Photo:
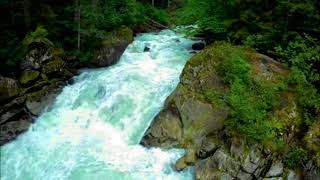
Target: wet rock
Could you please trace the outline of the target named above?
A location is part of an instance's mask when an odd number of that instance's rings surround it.
[[[195,50],[203,50],[205,47],[205,43],[203,42],[196,42],[198,43],[195,43],[192,45],[192,49]]]
[[[180,144],[182,137],[183,132],[182,131],[182,124],[178,116],[176,113],[169,110],[168,111],[164,111],[159,114],[153,122],[149,129],[147,131],[141,143],[142,144],[146,146],[150,146],[163,147],[167,148],[170,147],[177,147],[178,144]]]
[[[267,178],[272,177],[278,177],[282,175],[283,173],[283,166],[282,162],[277,162],[273,164],[272,164],[271,168],[269,170],[266,175]]]
[[[20,96],[22,97],[18,97],[3,105],[0,109],[0,114],[5,114],[5,112],[7,112],[13,109],[17,109],[21,107],[25,103],[26,97],[24,96]]]
[[[150,48],[149,47],[145,47],[144,50],[144,52],[150,52]]]
[[[216,145],[217,144],[209,140],[205,140],[201,145],[199,149],[197,150],[196,154],[198,158],[204,159],[214,154],[219,147],[220,146]]]
[[[45,87],[40,91],[29,94],[26,102],[25,105],[27,109],[31,114],[35,116],[39,116],[41,113],[43,111],[50,107],[53,103],[55,99],[55,98],[61,90],[63,86],[59,86],[59,84],[56,85],[52,85],[52,87]]]
[[[34,82],[39,76],[40,74],[40,72],[33,70],[27,70],[23,71],[20,77],[20,80],[19,80],[21,84],[26,84]]]
[[[20,90],[20,89],[17,82],[13,79],[7,78],[0,76],[0,103],[1,103],[18,95]]]
[[[177,171],[181,171],[188,167],[188,164],[186,162],[186,156],[181,157],[183,158],[178,159],[178,160],[175,165],[175,170]]]
[[[1,125],[0,136],[0,146],[10,141],[15,138],[20,134],[28,129],[31,124],[31,120],[29,116],[27,115],[25,115],[18,120],[16,121],[11,121],[7,123]]]
[[[192,166],[195,164],[196,160],[197,160],[196,155],[195,149],[188,149],[185,157],[185,161],[187,165]]]
[[[20,114],[24,112],[23,109],[17,108],[18,109],[13,109],[6,112],[0,116],[0,124],[3,124],[9,121],[15,117],[19,116]]]

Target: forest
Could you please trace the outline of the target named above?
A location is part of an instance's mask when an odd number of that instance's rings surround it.
[[[132,31],[134,36],[140,33],[157,32],[167,28],[173,29],[179,26],[187,26],[192,25],[196,27],[194,31],[185,32],[187,37],[204,39],[208,48],[207,52],[218,59],[225,61],[218,65],[218,74],[228,86],[228,93],[212,90],[204,92],[205,101],[230,112],[226,125],[232,136],[246,138],[250,144],[258,144],[274,153],[283,163],[286,168],[295,169],[304,169],[310,161],[315,165],[313,169],[320,170],[320,15],[320,0],[71,0],[1,0],[0,5],[1,22],[0,27],[2,31],[0,38],[0,76],[14,78],[21,75],[23,61],[32,54],[45,54],[48,48],[53,48],[55,53],[65,61],[76,60],[77,64],[76,69],[91,67],[96,55],[97,49],[109,43],[104,40],[110,36],[114,40],[113,33],[120,29],[125,29],[121,36],[126,36],[127,29]],[[285,75],[281,75],[271,82],[262,79],[252,74],[253,67],[247,60],[251,58],[250,52],[262,54],[275,60],[284,67]],[[289,93],[290,98],[295,99],[299,121],[289,123],[284,120],[284,116],[279,115],[279,120],[275,122],[273,114],[281,105],[281,94]],[[29,88],[25,85],[23,93],[29,93],[33,87]],[[205,60],[207,55],[200,52],[198,58]],[[12,99],[5,99],[6,103]]]

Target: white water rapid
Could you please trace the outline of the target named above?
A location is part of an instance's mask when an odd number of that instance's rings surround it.
[[[175,88],[179,81],[179,76],[186,62],[191,56],[189,50],[193,42],[169,30],[165,30],[159,33],[149,33],[138,36],[126,50],[119,62],[115,66],[93,70],[85,70],[76,78],[74,84],[65,87],[62,92],[56,99],[53,107],[38,118],[28,131],[13,141],[1,147],[1,180],[128,180],[184,180],[193,179],[193,169],[188,169],[181,172],[175,172],[172,168],[174,162],[184,154],[183,150],[174,149],[168,150],[156,148],[148,149],[139,145],[140,140],[154,117],[161,109],[165,100]],[[150,52],[144,52],[145,44],[151,48]]]

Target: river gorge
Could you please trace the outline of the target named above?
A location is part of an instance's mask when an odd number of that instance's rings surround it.
[[[138,35],[128,47],[117,64],[106,68],[83,70],[79,76],[74,77],[74,84],[66,86],[57,98],[51,108],[41,114],[27,132],[23,134],[13,141],[1,147],[1,180],[29,180],[72,179],[76,180],[85,179],[182,179],[193,179],[193,169],[189,168],[180,172],[173,171],[175,161],[184,154],[184,150],[175,149],[146,148],[138,144],[153,119],[160,111],[166,99],[176,87],[179,82],[179,77],[186,63],[192,56],[190,51],[193,41],[186,38],[169,30],[165,30],[159,33],[149,33]]]

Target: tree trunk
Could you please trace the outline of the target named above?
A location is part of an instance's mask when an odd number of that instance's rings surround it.
[[[75,0],[75,21],[77,24],[77,49],[80,50],[81,38],[80,30],[81,26],[80,27],[81,17],[80,2],[80,0]]]
[[[23,1],[24,17],[25,23],[27,31],[29,31],[31,26],[31,22],[30,7],[30,2],[29,0],[25,0]]]
[[[12,27],[15,23],[15,19],[14,6],[14,0],[10,0],[10,9],[11,23]]]
[[[155,4],[154,0],[152,0],[152,4],[153,8],[155,6],[154,2]]]

